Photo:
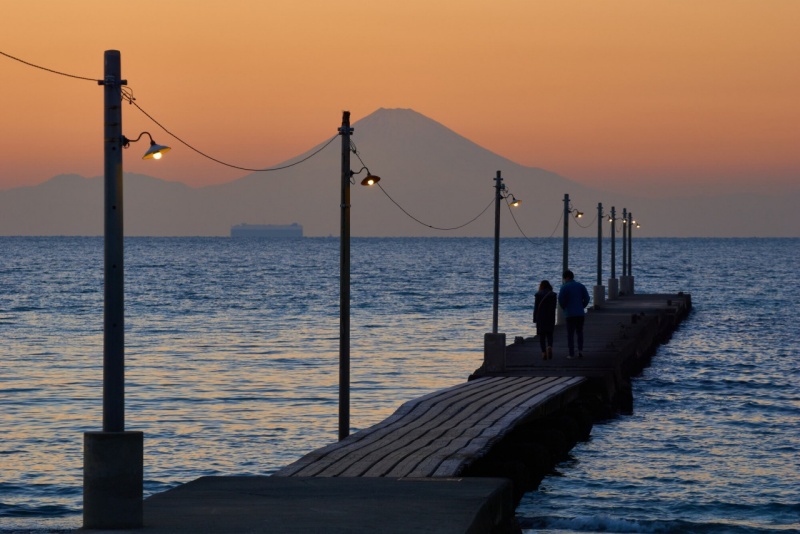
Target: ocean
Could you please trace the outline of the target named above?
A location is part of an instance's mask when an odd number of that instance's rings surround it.
[[[516,509],[524,532],[800,532],[800,391],[798,387],[800,239],[674,239],[633,237],[633,268],[637,293],[691,292],[694,310],[634,383],[634,412],[594,426],[591,439],[579,445]],[[126,238],[126,429],[145,432],[145,494],[150,495],[206,475],[265,475],[338,438],[339,243],[337,238],[260,239]],[[102,430],[103,239],[98,237],[0,237],[0,474],[0,532],[68,531],[81,526],[83,432]],[[492,238],[356,238],[352,239],[351,368],[351,420],[353,432],[385,419],[406,400],[462,382],[481,364],[483,336],[492,327]],[[539,280],[560,281],[562,239],[504,238],[501,243],[499,329],[509,337],[534,335],[530,309]],[[596,283],[596,239],[579,237],[570,240],[570,267],[589,288]],[[609,241],[604,240],[603,280],[610,275]],[[617,241],[617,272],[621,275],[621,242]]]

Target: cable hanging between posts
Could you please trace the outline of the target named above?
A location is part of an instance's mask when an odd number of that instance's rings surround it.
[[[596,220],[597,220],[597,215],[595,214],[594,218],[585,226],[581,225],[579,221],[579,218],[574,215],[573,214],[573,218],[577,226],[584,229],[591,228]]]
[[[553,231],[548,238],[550,238],[554,237],[563,219],[563,211],[559,216],[558,220],[555,226]]]
[[[123,91],[123,98],[133,105],[147,117],[168,134],[188,148],[200,155],[219,164],[235,169],[253,172],[268,172],[280,170],[292,167],[300,164],[310,159],[318,154],[333,142],[339,135],[335,135],[318,149],[302,159],[286,165],[267,168],[251,168],[235,165],[222,161],[207,154],[201,151],[179,137],[168,129],[143,109],[140,105],[136,103],[131,91]]]
[[[513,212],[511,208],[511,202],[510,204],[506,198],[506,205],[509,212],[514,222],[521,234],[526,240],[532,244],[535,244],[533,240],[528,236],[525,233],[522,229]]]
[[[14,60],[31,67],[55,74],[76,79],[90,81],[98,83],[103,81],[97,78],[92,78],[74,75],[51,69],[26,61],[11,55],[0,50],[0,54],[10,59]]]
[[[492,205],[495,201],[494,197],[487,206],[480,213],[470,220],[465,223],[458,226],[445,228],[443,227],[437,227],[426,223],[416,218],[407,211],[389,195],[383,187],[379,183],[376,184],[392,203],[396,205],[403,213],[416,222],[429,228],[442,231],[450,231],[462,228],[472,223],[485,213]]]

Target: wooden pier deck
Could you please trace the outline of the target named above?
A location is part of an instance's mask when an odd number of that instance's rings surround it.
[[[514,509],[522,492],[534,489],[543,475],[579,440],[588,438],[584,417],[603,419],[632,409],[630,379],[642,370],[660,344],[666,342],[691,308],[691,296],[682,294],[664,295],[630,295],[606,302],[586,316],[584,358],[567,360],[564,326],[556,326],[553,360],[543,361],[537,339],[522,335],[512,343],[487,347],[483,363],[466,382],[407,402],[385,421],[306,455],[269,477],[205,477],[145,500],[145,528],[150,532],[307,532],[322,529],[327,532],[514,532]]]
[[[510,431],[522,421],[554,412],[579,396],[577,388],[585,379],[581,377],[487,377],[462,384],[407,402],[390,417],[381,423],[352,435],[341,441],[312,452],[277,472],[274,476],[373,477],[458,477],[470,462],[483,456]]]

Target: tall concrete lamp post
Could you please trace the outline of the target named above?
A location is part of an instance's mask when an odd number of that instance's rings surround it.
[[[127,82],[121,78],[121,61],[119,51],[109,50],[104,54],[104,80],[97,82],[104,87],[104,334],[103,355],[103,431],[84,433],[84,500],[83,523],[86,529],[121,529],[143,527],[143,432],[125,431],[124,410],[124,286],[123,221],[123,178],[122,149],[141,138],[145,131],[136,140],[130,141],[122,135],[121,88]],[[149,133],[151,145],[143,159],[157,159],[170,148],[155,144]]]
[[[563,210],[563,233],[562,256],[562,273],[569,269],[568,261],[569,259],[569,224],[568,224],[570,215],[574,213],[576,218],[582,218],[584,214],[579,210],[571,208],[569,194],[565,194],[563,201],[564,205]],[[557,305],[556,310],[556,320],[558,324],[564,324],[565,322],[564,313],[561,307]]]
[[[614,206],[612,206],[608,220],[611,225],[610,276],[608,283],[608,299],[616,299],[619,295],[619,282],[616,276],[616,211]]]
[[[354,131],[350,124],[350,111],[344,111],[339,134],[342,138],[341,151],[341,201],[340,234],[340,336],[339,359],[339,410],[338,433],[339,441],[349,436],[350,424],[350,206],[350,186],[355,174],[351,169],[350,154],[352,149],[350,138]],[[367,175],[360,183],[364,186],[371,186],[380,181],[380,177],[371,174],[365,166],[359,172],[366,170]]]
[[[628,252],[627,271],[627,292],[631,295],[635,293],[635,288],[634,277],[632,274],[632,232],[634,227],[639,228],[639,224],[634,220],[630,211],[627,213],[627,228],[628,226],[627,234],[628,244],[627,248]]]
[[[500,210],[501,200],[511,197],[510,205],[517,208],[522,202],[508,193],[499,169],[495,178],[495,213],[494,236],[493,277],[492,333],[484,335],[484,357],[485,365],[491,370],[502,370],[505,366],[505,333],[498,333],[499,301],[499,269],[500,247]]]
[[[605,288],[602,283],[602,227],[604,218],[603,215],[603,208],[602,203],[598,203],[597,211],[598,209],[597,246],[597,273],[596,284],[593,289],[593,301],[596,308],[601,306],[605,301]]]
[[[627,282],[627,263],[628,259],[627,254],[627,246],[628,242],[627,237],[627,230],[628,226],[627,221],[627,209],[623,207],[622,216],[622,275],[619,280],[620,294],[624,295],[628,293]]]

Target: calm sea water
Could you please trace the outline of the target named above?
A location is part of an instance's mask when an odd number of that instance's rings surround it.
[[[638,292],[691,292],[695,310],[634,384],[635,412],[595,427],[591,440],[578,446],[537,491],[526,495],[517,513],[525,530],[552,532],[800,532],[800,391],[798,387],[800,239],[634,239],[634,272]],[[204,475],[269,474],[311,450],[336,440],[338,389],[338,239],[236,240],[221,238],[131,238],[126,241],[126,289],[127,429],[145,433],[145,490],[148,495]],[[82,432],[102,429],[102,238],[0,238],[0,466],[0,531],[71,529],[81,526]],[[408,399],[461,382],[481,363],[483,334],[492,330],[492,239],[375,239],[352,240],[352,423],[354,432],[384,419]],[[500,329],[510,336],[532,334],[530,311],[535,284],[542,278],[559,279],[562,242],[558,239],[503,239],[501,266]],[[570,263],[578,278],[591,287],[596,279],[596,241],[579,237],[570,242]],[[607,279],[610,262],[606,241],[604,267]]]

